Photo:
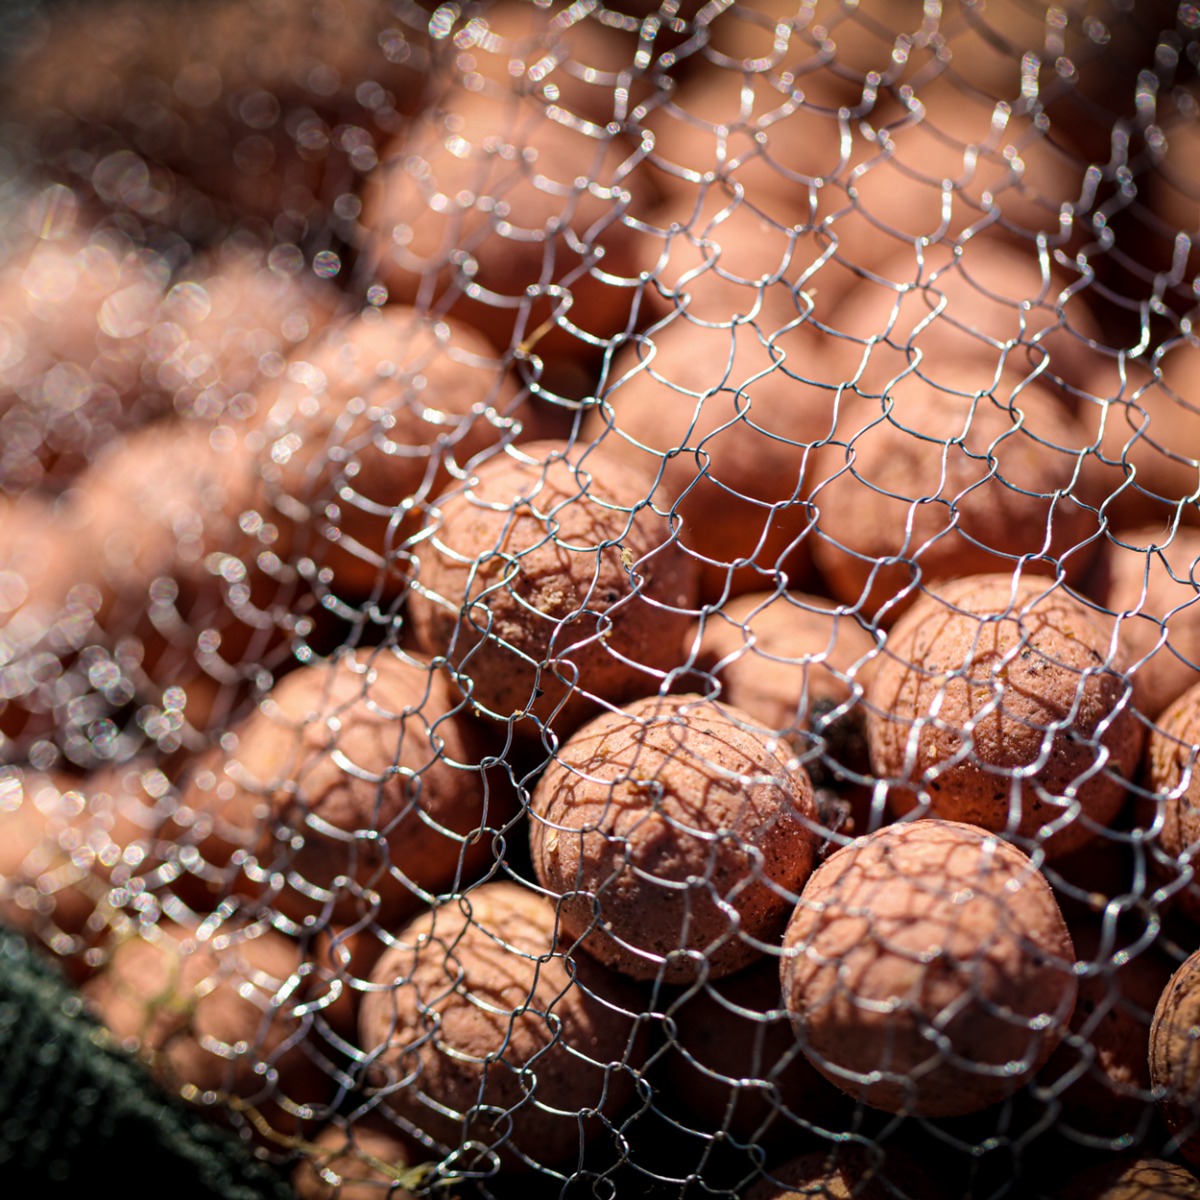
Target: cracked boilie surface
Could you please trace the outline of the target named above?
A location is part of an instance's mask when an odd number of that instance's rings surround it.
[[[508,1168],[556,1163],[579,1153],[581,1143],[600,1133],[597,1110],[612,1118],[632,1095],[638,1051],[634,1016],[644,1005],[627,984],[581,956],[572,962],[556,952],[556,909],[549,900],[514,883],[492,882],[417,918],[398,931],[370,977],[375,989],[365,996],[360,1013],[359,1045],[370,1058],[369,1085],[400,1116],[449,1146],[477,1141],[483,1170],[489,1153],[502,1153]]]
[[[1158,835],[1154,864],[1159,871],[1173,878],[1190,869],[1195,849],[1200,840],[1200,774],[1196,764],[1197,748],[1200,744],[1200,683],[1184,693],[1160,715],[1149,737],[1146,749],[1145,780],[1147,789],[1154,792],[1155,800],[1141,800],[1139,807],[1143,824],[1155,824],[1156,808],[1161,809],[1161,827]],[[1200,888],[1194,880],[1189,880],[1174,893],[1180,910],[1193,921],[1200,920]]]
[[[889,782],[889,804],[899,816],[914,811],[973,824],[1022,839],[1040,839],[1049,855],[1063,855],[1091,840],[1118,815],[1137,764],[1145,730],[1131,708],[1122,652],[1113,649],[1108,626],[1064,589],[1042,580],[998,574],[962,578],[921,599],[894,627],[867,691],[867,730],[873,773]]]
[[[926,1117],[956,1116],[978,1111],[1011,1095],[1045,1062],[1065,1034],[1076,998],[1073,943],[1048,883],[1023,853],[981,830],[957,822],[923,821],[886,827],[839,850],[814,872],[787,927],[781,971],[785,1003],[804,1051],[816,1068],[840,1088],[874,1108]]]
[[[471,485],[439,502],[443,522],[420,552],[419,591],[410,596],[410,614],[420,650],[432,656],[445,655],[471,688],[474,702],[500,719],[528,711],[565,737],[595,711],[597,699],[619,704],[657,689],[661,675],[682,661],[682,641],[697,594],[697,566],[674,540],[669,519],[644,504],[652,480],[601,451],[567,457],[567,444],[543,440],[481,464]],[[518,723],[518,732],[536,733],[532,722]]]
[[[777,944],[793,896],[807,880],[816,854],[817,820],[811,785],[802,766],[789,764],[744,712],[694,696],[650,697],[592,721],[567,742],[545,772],[531,800],[534,867],[543,886],[559,896],[563,932],[605,963],[633,977],[687,983],[702,975],[713,980],[745,966],[761,955],[761,943]]]
[[[1200,1165],[1200,1039],[1196,1036],[1200,1022],[1200,951],[1187,959],[1174,973],[1158,1001],[1150,1031],[1149,1050],[1150,1082],[1160,1096],[1160,1111],[1169,1130],[1180,1142],[1179,1153],[1193,1165]]]

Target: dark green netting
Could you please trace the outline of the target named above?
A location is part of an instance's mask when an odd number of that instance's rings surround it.
[[[105,1181],[123,1188],[169,1187],[172,1197],[221,1197],[226,1200],[287,1200],[293,1193],[275,1170],[256,1160],[247,1145],[206,1118],[165,1097],[136,1061],[111,1046],[102,1031],[87,1017],[77,994],[18,934],[0,926],[0,1177],[5,1195],[14,1180],[43,1195],[48,1191],[74,1194]]]

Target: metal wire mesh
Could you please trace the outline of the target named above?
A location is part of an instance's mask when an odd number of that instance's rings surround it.
[[[0,353],[0,913],[62,962],[106,1027],[169,1091],[230,1125],[308,1195],[460,1191],[488,1196],[1093,1196],[1101,1171],[1197,1193],[1194,1043],[1196,636],[1200,455],[1195,312],[1197,15],[1192,5],[1073,2],[448,3],[128,2],[102,10],[63,4],[25,12],[6,85]]]

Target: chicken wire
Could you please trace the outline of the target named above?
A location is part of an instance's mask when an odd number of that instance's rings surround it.
[[[1198,731],[1163,712],[1195,679],[1196,389],[1187,376],[1194,294],[1196,12],[1187,4],[483,5],[214,3],[31,8],[14,54],[6,136],[0,662],[4,915],[62,962],[119,1045],[140,1054],[168,1091],[222,1118],[280,1169],[375,1174],[373,1186],[520,1195],[743,1195],[802,1154],[834,1153],[866,1195],[1065,1195],[1081,1166],[1125,1150],[1185,1162],[1196,1114],[1187,1079],[1151,1082],[1145,1063],[1157,998],[1195,943],[1186,793]],[[945,792],[1030,858],[1000,879],[891,873],[867,900],[802,898],[811,867],[908,817],[952,815]],[[841,1042],[790,1021],[779,977],[832,963],[853,1015]],[[1042,943],[1012,897],[1046,880],[1074,941]],[[995,991],[989,971],[1021,973],[1026,956],[1048,966],[1050,997],[1031,1010]],[[829,958],[783,924],[841,907],[856,935]],[[850,991],[863,945],[908,980],[882,999]],[[983,572],[1007,578],[987,608],[950,581]],[[962,1050],[964,1026],[1016,1050]],[[905,1066],[907,1020],[933,1056]],[[359,1148],[336,1164],[322,1127]],[[904,923],[937,925],[928,945],[909,944]],[[965,979],[929,1013],[920,995]]]

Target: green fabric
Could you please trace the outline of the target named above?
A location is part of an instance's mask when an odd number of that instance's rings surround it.
[[[128,1195],[163,1194],[174,1200],[217,1196],[225,1200],[294,1200],[294,1193],[277,1171],[257,1160],[240,1140],[162,1094],[136,1060],[110,1048],[83,1010],[78,996],[21,936],[0,925],[0,1177],[2,1194],[19,1195],[9,1190],[14,1181],[24,1183],[27,1195],[80,1194],[108,1182]]]

